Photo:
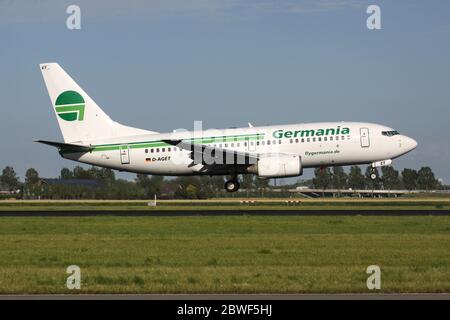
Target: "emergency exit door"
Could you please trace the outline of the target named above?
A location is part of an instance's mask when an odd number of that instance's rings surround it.
[[[256,141],[251,140],[251,141],[247,138],[245,141],[245,142],[247,146],[247,150],[245,151],[250,152],[256,152]]]
[[[361,147],[368,147],[370,146],[369,129],[367,128],[360,128],[360,139]]]
[[[129,145],[122,145],[118,148],[120,149],[120,153],[121,163],[124,164],[129,164],[130,162],[129,149]]]

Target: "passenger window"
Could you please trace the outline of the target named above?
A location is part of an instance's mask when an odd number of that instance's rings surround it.
[[[341,136],[341,140],[345,140],[345,136]]]
[[[336,140],[339,140],[339,136],[336,136]]]
[[[295,140],[296,143],[299,143],[299,139],[297,137]]]
[[[293,143],[293,139],[291,139],[289,140],[291,144]]]
[[[270,145],[271,143],[271,141],[269,139],[267,142],[267,145]]]
[[[156,152],[159,152],[159,148],[156,148]]]
[[[327,137],[324,137],[324,141],[327,141]]]
[[[153,148],[149,150],[151,151],[149,152],[154,153],[154,149]]]
[[[231,143],[231,147],[234,147],[234,143]]]
[[[148,149],[145,149],[145,153],[148,153]]]
[[[331,136],[330,139],[330,141],[333,141],[333,136]]]
[[[310,138],[307,138],[307,142],[310,142]]]
[[[303,138],[301,138],[301,142],[304,143],[305,141],[305,139]]]
[[[165,152],[165,148],[162,148],[162,152]]]
[[[321,142],[321,137],[318,137],[318,141]]]
[[[169,148],[168,146],[168,152],[172,151],[171,150],[170,146]]]
[[[278,140],[278,144],[282,144],[282,140],[280,140],[282,139]]]
[[[316,140],[315,136],[313,139],[312,137],[312,141],[315,142]]]

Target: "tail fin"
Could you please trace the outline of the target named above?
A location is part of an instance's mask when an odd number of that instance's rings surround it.
[[[156,132],[139,129],[125,126],[113,121],[77,84],[57,63],[45,63],[40,65],[41,70],[59,125],[61,131],[65,142],[78,142],[143,134],[151,134]]]

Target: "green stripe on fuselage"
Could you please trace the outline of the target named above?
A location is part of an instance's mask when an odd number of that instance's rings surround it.
[[[264,134],[253,134],[249,135],[244,135],[224,136],[201,138],[196,138],[182,139],[185,141],[190,141],[194,143],[203,144],[217,143],[234,142],[245,141],[260,140],[264,138]],[[98,145],[94,146],[93,151],[104,151],[119,150],[120,145],[129,145],[130,149],[148,148],[161,147],[168,147],[173,146],[159,140],[160,141],[133,142],[129,143],[118,144],[114,144]]]

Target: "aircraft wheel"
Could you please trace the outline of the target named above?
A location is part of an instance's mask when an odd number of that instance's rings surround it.
[[[237,181],[233,180],[230,180],[225,183],[225,190],[229,192],[235,192],[239,189],[240,185]]]
[[[370,176],[370,177],[372,180],[376,180],[377,179],[377,175],[375,173],[371,173]]]

